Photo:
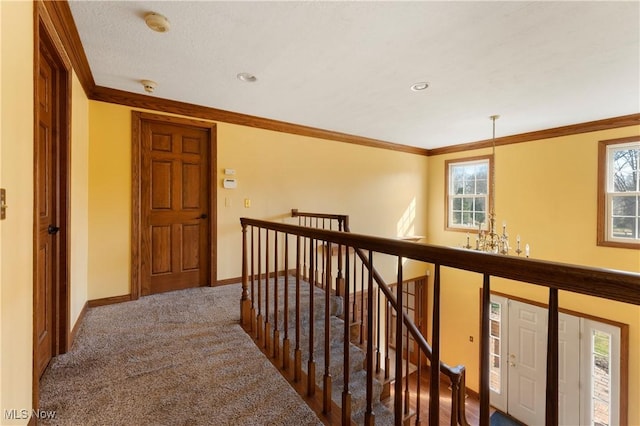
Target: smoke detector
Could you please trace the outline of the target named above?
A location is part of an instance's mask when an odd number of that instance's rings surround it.
[[[155,90],[157,86],[157,83],[153,81],[149,80],[141,80],[141,84],[142,84],[145,91],[149,93],[153,93]]]
[[[154,12],[150,12],[145,15],[145,21],[148,27],[154,31],[162,33],[168,32],[170,28],[170,24],[167,18],[160,14]]]

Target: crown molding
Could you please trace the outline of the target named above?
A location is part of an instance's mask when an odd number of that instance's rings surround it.
[[[37,1],[47,12],[70,60],[73,68],[87,96],[89,97],[95,85],[88,61],[74,20],[69,5],[67,1],[41,1]]]
[[[597,131],[606,130],[637,125],[640,125],[640,113],[622,116],[564,126],[537,131],[502,137],[495,139],[495,145],[499,146],[553,138]],[[484,148],[488,148],[492,146],[494,141],[490,139],[480,141],[427,150],[427,155],[431,156],[468,151]]]
[[[187,103],[98,86],[92,92],[90,98],[94,100],[117,104],[132,107],[159,111],[192,117],[258,128],[297,135],[348,143],[426,156],[426,149],[409,146],[327,130],[285,122]]]

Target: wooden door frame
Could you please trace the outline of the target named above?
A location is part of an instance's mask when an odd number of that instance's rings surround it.
[[[61,229],[57,236],[56,252],[54,261],[57,266],[55,272],[53,302],[54,306],[53,343],[52,355],[55,356],[68,352],[70,343],[70,290],[69,285],[70,267],[69,263],[70,237],[70,178],[71,160],[70,156],[71,136],[71,103],[72,69],[71,62],[56,31],[52,20],[45,6],[40,2],[34,2],[34,69],[33,76],[34,92],[33,97],[34,119],[34,161],[33,248],[33,285],[32,366],[32,406],[37,409],[39,402],[39,376],[36,361],[37,338],[36,331],[36,270],[38,221],[37,200],[37,175],[35,153],[35,147],[38,142],[39,115],[38,108],[39,74],[39,52],[42,44],[46,44],[59,68],[59,86],[54,103],[56,111],[58,129],[57,140],[58,150],[53,161],[57,162],[55,189],[57,225]]]
[[[132,205],[131,228],[131,301],[139,298],[141,294],[141,272],[142,268],[141,247],[142,241],[141,214],[142,148],[142,121],[147,121],[201,128],[208,131],[210,180],[209,191],[209,216],[210,220],[209,243],[209,286],[215,286],[217,281],[217,173],[217,147],[216,124],[204,121],[136,111],[132,111]]]

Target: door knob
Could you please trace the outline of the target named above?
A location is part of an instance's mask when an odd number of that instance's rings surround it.
[[[49,225],[47,230],[48,234],[52,235],[58,233],[60,229],[61,228],[53,225]]]
[[[205,213],[204,213],[200,215],[199,218],[200,219],[205,219],[209,216]]]

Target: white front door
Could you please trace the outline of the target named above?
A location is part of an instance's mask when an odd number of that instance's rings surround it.
[[[548,314],[546,309],[514,301],[509,301],[508,354],[507,363],[509,367],[508,378],[508,414],[529,425],[544,425],[545,413],[546,364],[547,330]],[[579,358],[579,318],[560,314],[559,319],[559,418],[560,424],[579,424],[579,375],[580,371]]]

